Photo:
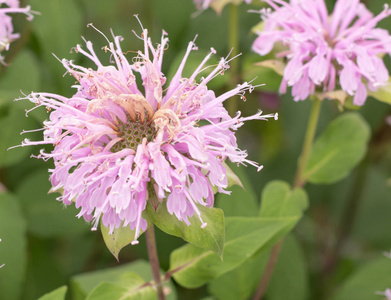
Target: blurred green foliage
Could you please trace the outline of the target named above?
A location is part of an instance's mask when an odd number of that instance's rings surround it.
[[[99,284],[112,276],[113,267],[124,268],[121,272],[137,272],[145,282],[152,279],[148,263],[128,263],[147,258],[145,243],[142,236],[139,245],[127,247],[120,253],[118,263],[106,247],[100,233],[90,231],[90,224],[76,218],[77,210],[72,207],[63,208],[55,199],[58,194],[47,194],[50,188],[47,170],[53,163],[30,158],[31,153],[38,155],[40,147],[19,148],[6,151],[10,147],[20,144],[23,138],[38,140],[42,139],[41,131],[20,136],[20,131],[42,128],[42,121],[49,116],[44,109],[32,111],[26,119],[24,110],[33,107],[27,100],[13,101],[33,91],[47,91],[72,96],[74,79],[67,75],[58,59],[67,58],[87,66],[91,64],[80,55],[69,52],[77,43],[84,45],[81,36],[92,41],[103,62],[109,63],[109,57],[101,49],[106,42],[103,36],[86,24],[91,23],[105,34],[111,37],[110,28],[116,34],[124,37],[122,48],[131,54],[139,49],[142,44],[131,31],[141,32],[140,26],[133,15],[138,14],[143,26],[149,30],[153,41],[158,42],[163,28],[169,35],[170,42],[164,58],[163,70],[169,78],[174,74],[189,41],[195,39],[200,51],[189,58],[189,71],[213,46],[217,51],[216,59],[229,53],[227,43],[228,37],[229,7],[225,7],[219,16],[211,8],[194,17],[195,7],[191,0],[66,0],[32,0],[23,2],[41,13],[30,23],[17,16],[15,25],[23,35],[6,54],[6,60],[11,66],[0,68],[0,239],[0,265],[6,263],[0,270],[0,299],[19,300],[36,299],[52,290],[59,289],[41,299],[60,299],[68,288],[67,299],[82,299]],[[376,299],[375,291],[391,287],[391,260],[380,258],[382,252],[391,249],[390,223],[391,201],[391,186],[388,180],[391,176],[391,132],[385,118],[391,114],[390,105],[369,98],[358,114],[369,124],[372,137],[364,163],[353,171],[352,176],[333,184],[322,186],[309,185],[307,189],[310,201],[310,208],[284,246],[267,295],[268,300],[297,299],[321,299],[334,293],[333,299],[357,299],[365,293]],[[264,59],[251,52],[251,44],[255,37],[249,30],[259,22],[259,15],[246,12],[250,8],[260,8],[256,2],[253,6],[240,5],[239,50],[243,55],[238,58],[242,73],[241,78],[248,81],[256,78],[254,84],[265,83],[265,87],[257,89],[243,103],[238,96],[233,98],[243,115],[251,115],[259,109],[279,113],[279,122],[249,122],[238,131],[239,147],[248,150],[249,158],[265,165],[260,174],[253,168],[240,167],[238,173],[246,190],[234,186],[232,196],[218,195],[216,204],[229,216],[234,218],[255,217],[259,212],[261,191],[271,181],[276,179],[292,182],[304,135],[310,107],[309,101],[295,103],[289,95],[278,96],[279,75],[253,64]],[[210,294],[216,299],[227,299],[234,294],[246,299],[254,292],[267,258],[267,252],[255,253],[266,236],[258,232],[253,237],[259,245],[247,253],[251,257],[237,269],[224,270],[223,276],[213,280],[209,286],[190,290],[170,283],[169,288],[175,290],[171,299],[200,299]],[[182,240],[157,230],[157,241],[162,269],[168,270],[170,252],[185,244]],[[341,113],[335,101],[324,101],[317,134],[326,128],[328,123]],[[336,241],[337,233],[346,230],[342,246],[332,269],[328,268],[327,257]],[[230,76],[229,69],[225,75],[212,81],[210,87],[220,94],[226,91]],[[366,0],[366,5],[375,13],[380,12],[384,1]],[[236,236],[246,236],[250,227],[242,225]],[[391,28],[391,17],[379,23],[384,28]],[[234,281],[236,285],[230,295],[225,287]],[[352,217],[349,229],[343,226]],[[282,292],[282,287],[288,291],[290,298]],[[390,67],[390,58],[386,57],[386,62]],[[329,9],[335,1],[329,0]]]

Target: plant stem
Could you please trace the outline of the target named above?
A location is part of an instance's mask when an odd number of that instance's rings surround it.
[[[268,262],[259,285],[255,294],[253,298],[253,300],[257,300],[262,299],[262,298],[266,291],[267,287],[272,275],[274,268],[275,265],[278,259],[279,254],[282,247],[283,241],[283,239],[278,242],[274,246],[272,249]]]
[[[309,120],[301,154],[299,160],[299,164],[296,173],[293,185],[293,188],[301,187],[305,185],[306,181],[302,176],[305,169],[306,168],[312,145],[315,134],[320,112],[321,101],[314,97]]]
[[[164,296],[160,273],[160,267],[159,260],[157,252],[156,242],[154,229],[154,225],[153,224],[145,231],[146,237],[147,249],[150,263],[152,270],[153,276],[156,286],[159,300],[165,300],[165,296]]]
[[[230,3],[229,10],[229,51],[231,51],[231,57],[236,57],[239,53],[239,42],[238,35],[239,19],[238,6]],[[239,71],[239,61],[237,57],[230,62],[230,72],[231,76],[230,81],[230,85],[234,86],[238,83]],[[231,99],[228,103],[228,110],[231,115],[236,113],[237,109],[237,99]]]
[[[303,178],[303,173],[307,165],[308,160],[313,142],[318,122],[321,104],[320,100],[314,97],[313,101],[304,141],[301,154],[299,158],[299,162],[297,168],[293,185],[293,188],[296,188],[304,186],[306,182],[305,178]],[[271,277],[281,249],[283,244],[283,238],[278,243],[273,246],[266,268],[256,292],[252,300],[260,300],[264,295]]]

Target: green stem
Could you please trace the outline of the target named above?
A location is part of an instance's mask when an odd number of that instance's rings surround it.
[[[303,173],[307,165],[308,160],[313,142],[318,122],[321,104],[321,101],[314,97],[313,101],[304,141],[301,154],[299,160],[299,162],[294,181],[293,188],[296,188],[304,186],[306,182],[305,178],[303,178]],[[264,274],[261,279],[260,283],[254,296],[252,300],[260,300],[264,295],[266,291],[268,284],[270,280],[281,249],[283,244],[283,239],[273,246]]]
[[[154,229],[154,225],[151,225],[147,230],[145,233],[146,234],[146,238],[147,248],[149,259],[152,270],[154,280],[156,285],[158,297],[159,300],[165,300],[165,295],[164,295],[162,283],[160,273],[160,267],[159,260],[157,252],[156,242]]]
[[[300,187],[304,186],[306,182],[305,178],[303,178],[303,173],[307,165],[308,160],[311,150],[314,138],[319,117],[320,109],[321,105],[321,101],[314,97],[311,111],[304,142],[301,154],[299,160],[299,162],[294,181],[293,188]]]
[[[238,6],[233,4],[232,3],[229,7],[229,47],[229,51],[233,50],[231,51],[231,57],[236,57],[239,53],[239,41],[238,37],[239,19]],[[234,86],[238,83],[239,71],[239,61],[237,57],[230,62],[230,72],[231,76],[230,81],[230,85]],[[231,99],[228,103],[228,110],[231,115],[236,113],[237,109],[237,99]]]

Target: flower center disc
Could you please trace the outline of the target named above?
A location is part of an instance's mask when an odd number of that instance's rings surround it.
[[[155,136],[157,132],[153,125],[146,123],[142,124],[138,121],[134,122],[131,121],[129,122],[118,126],[118,131],[119,135],[123,140],[115,144],[111,149],[112,152],[117,152],[123,149],[128,148],[132,149],[136,151],[138,145],[142,143],[143,139],[146,138],[148,142],[152,141]]]

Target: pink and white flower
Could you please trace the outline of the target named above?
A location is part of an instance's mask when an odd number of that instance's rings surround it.
[[[12,17],[8,14],[21,13],[26,14],[28,20],[33,20],[33,15],[30,9],[30,5],[24,8],[20,8],[19,0],[0,0],[0,53],[4,50],[8,50],[11,42],[19,38],[20,35],[18,33],[14,33],[13,30]],[[0,62],[4,64],[4,58],[0,55]]]
[[[24,141],[22,145],[54,144],[54,150],[47,154],[43,149],[37,157],[46,160],[53,158],[55,166],[50,175],[53,191],[63,189],[63,195],[57,199],[67,205],[74,203],[80,210],[78,216],[92,222],[95,230],[100,220],[111,232],[121,226],[128,226],[136,232],[133,244],[138,243],[137,239],[142,230],[146,230],[147,222],[141,217],[149,198],[156,197],[161,206],[164,199],[170,214],[190,225],[188,218],[195,213],[205,227],[198,205],[210,207],[214,204],[213,186],[224,194],[227,187],[226,169],[223,163],[227,158],[239,164],[249,164],[261,169],[258,164],[247,159],[247,153],[237,147],[235,132],[247,120],[264,120],[277,115],[264,115],[260,112],[248,117],[241,117],[240,112],[232,119],[222,104],[228,98],[254,90],[250,83],[244,83],[219,96],[207,88],[207,82],[225,71],[229,67],[227,58],[222,58],[209,75],[198,80],[199,73],[205,69],[206,62],[215,51],[210,52],[189,78],[183,78],[182,72],[191,51],[198,49],[193,41],[189,43],[186,53],[175,75],[169,84],[165,86],[166,78],[161,70],[164,54],[169,40],[164,32],[160,44],[155,47],[148,36],[148,31],[144,28],[140,39],[144,40],[144,48],[129,62],[120,46],[122,37],[114,35],[114,41],[103,49],[110,54],[112,65],[103,65],[97,56],[90,41],[86,41],[86,50],[77,44],[75,50],[88,58],[96,65],[94,69],[76,65],[71,61],[63,59],[62,63],[67,70],[79,83],[76,94],[69,98],[50,93],[33,93],[26,97],[38,107],[42,106],[50,111],[49,120],[44,122],[44,141]]]
[[[353,101],[355,105],[363,105],[367,96],[367,88],[373,91],[378,87],[387,84],[389,74],[381,58],[385,54],[391,55],[391,37],[387,30],[375,27],[378,22],[390,15],[390,10],[387,4],[381,13],[375,16],[358,0],[337,0],[333,12],[329,16],[324,0],[291,0],[287,2],[280,0],[263,0],[270,5],[272,9],[262,9],[261,14],[264,21],[264,27],[253,44],[253,50],[261,55],[265,55],[271,51],[276,43],[281,43],[288,48],[277,54],[278,57],[284,57],[288,59],[280,89],[280,93],[285,93],[287,86],[292,86],[292,93],[295,101],[304,100],[318,88],[322,91],[333,91],[340,88],[348,94],[354,96]]]

